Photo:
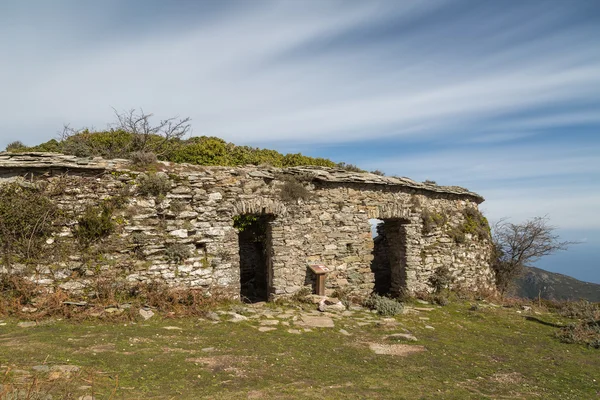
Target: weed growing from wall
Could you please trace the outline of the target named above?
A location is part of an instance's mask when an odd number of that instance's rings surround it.
[[[175,214],[179,214],[185,210],[185,203],[179,200],[175,199],[176,200],[172,200],[169,206],[170,211],[174,213]]]
[[[241,215],[237,215],[233,217],[234,224],[234,228],[236,228],[239,232],[243,232],[247,230],[251,226],[259,221],[259,217],[254,214],[243,214]]]
[[[426,209],[422,213],[422,234],[429,234],[433,232],[437,228],[441,228],[446,224],[448,219],[446,215],[441,213],[436,213]]]
[[[180,263],[187,259],[191,257],[191,253],[190,249],[187,245],[180,243],[174,243],[167,246],[165,252],[167,259],[171,262],[176,263]]]
[[[447,266],[443,266],[436,269],[429,279],[429,284],[433,287],[435,292],[439,293],[446,289],[449,289],[451,284],[453,283],[454,279],[450,271]]]
[[[86,207],[83,213],[79,218],[77,227],[74,230],[74,235],[83,247],[88,247],[92,244],[99,241],[114,232],[116,225],[112,218],[113,214],[113,207],[107,202],[105,202],[99,206],[90,205]]]
[[[171,187],[171,183],[167,175],[163,173],[151,173],[147,174],[140,174],[137,179],[138,189],[138,193],[144,196],[149,196],[149,195],[157,197],[166,195]]]
[[[283,185],[281,187],[280,195],[280,199],[284,202],[295,202],[301,199],[306,200],[310,199],[312,196],[311,192],[304,186],[298,178],[291,176],[283,176],[278,179],[283,180]]]
[[[57,230],[58,220],[62,217],[62,213],[42,186],[14,182],[0,186],[0,247],[4,261],[8,266],[13,261],[23,262],[34,261],[42,256],[42,250],[47,239]]]
[[[466,235],[469,234],[473,237],[482,240],[489,240],[491,237],[491,233],[488,221],[481,213],[480,211],[473,207],[467,207],[462,212],[464,219],[463,223],[457,227],[451,229],[448,233],[458,245],[466,242]]]
[[[134,166],[141,168],[150,166],[156,164],[158,161],[156,154],[152,152],[140,151],[135,151],[130,154],[130,158]]]
[[[487,218],[484,217],[480,211],[473,207],[467,207],[463,212],[465,217],[464,230],[465,232],[477,237],[482,240],[490,238],[491,232],[489,224]]]

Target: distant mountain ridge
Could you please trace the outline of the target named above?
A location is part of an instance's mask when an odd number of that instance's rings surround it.
[[[524,275],[516,280],[515,295],[519,297],[530,298],[537,298],[540,293],[542,298],[553,300],[575,300],[584,299],[593,302],[600,302],[600,284],[581,281],[566,275],[555,273],[532,267],[527,267]]]

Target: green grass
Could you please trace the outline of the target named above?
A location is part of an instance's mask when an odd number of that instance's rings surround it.
[[[258,319],[236,323],[226,322],[215,323],[197,319],[163,319],[156,317],[146,322],[122,323],[56,321],[30,328],[16,327],[17,320],[4,319],[6,326],[0,326],[0,371],[4,376],[4,389],[15,386],[67,399],[93,393],[96,399],[192,399],[201,398],[224,399],[250,398],[303,399],[460,399],[543,398],[586,399],[597,398],[600,388],[600,351],[577,345],[562,344],[554,336],[557,328],[550,325],[566,323],[555,314],[527,314],[536,319],[527,319],[513,309],[486,307],[472,312],[468,303],[455,303],[433,311],[402,315],[389,320],[366,312],[356,312],[354,316],[335,319],[335,328],[321,328],[299,334],[288,333],[287,328],[298,329],[292,322],[290,327],[280,326],[272,332],[258,332]],[[425,351],[404,356],[378,355],[369,350],[369,343],[419,345],[425,347]],[[81,370],[70,375],[53,372],[35,372],[32,367],[42,365],[77,365]],[[405,330],[414,334],[419,340],[415,342],[392,341],[384,337]],[[166,326],[177,326],[183,330],[166,330]],[[351,336],[340,333],[344,328]],[[359,327],[365,321],[373,322]]]

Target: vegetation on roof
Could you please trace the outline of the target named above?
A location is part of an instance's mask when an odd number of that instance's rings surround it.
[[[153,124],[151,120],[152,114],[146,114],[141,111],[131,110],[127,112],[115,112],[117,121],[104,130],[89,129],[75,130],[66,125],[59,139],[55,139],[33,146],[27,146],[18,141],[9,144],[5,150],[15,152],[54,152],[83,157],[93,157],[98,156],[109,159],[120,158],[139,160],[156,160],[212,166],[222,166],[259,165],[264,164],[276,167],[312,166],[335,167],[356,171],[363,171],[352,164],[339,163],[323,158],[306,156],[300,153],[282,154],[275,150],[235,145],[217,137],[207,136],[189,136],[191,127],[189,118],[180,119],[172,118]]]

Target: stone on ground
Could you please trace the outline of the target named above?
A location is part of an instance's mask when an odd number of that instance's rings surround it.
[[[346,307],[345,306],[340,300],[333,298],[323,298],[319,303],[318,310],[322,312],[341,312],[346,311]]]
[[[143,309],[143,308],[139,310],[139,313],[145,321],[153,317],[154,316],[154,312],[148,309]]]
[[[389,355],[404,356],[415,353],[418,353],[426,350],[424,346],[415,345],[399,344],[389,344],[369,343],[369,348],[376,354],[385,355]]]
[[[395,333],[397,334],[393,334],[386,336],[386,338],[391,339],[399,340],[416,341],[418,340],[414,335],[406,333]]]
[[[334,328],[334,323],[332,318],[323,316],[309,316],[307,315],[302,317],[301,321],[296,324],[308,327],[319,328]]]
[[[231,313],[232,318],[228,321],[235,323],[248,320],[248,317],[235,313]]]
[[[279,320],[271,319],[265,319],[267,320],[262,320],[259,322],[261,326],[272,326],[277,325],[281,322]]]

